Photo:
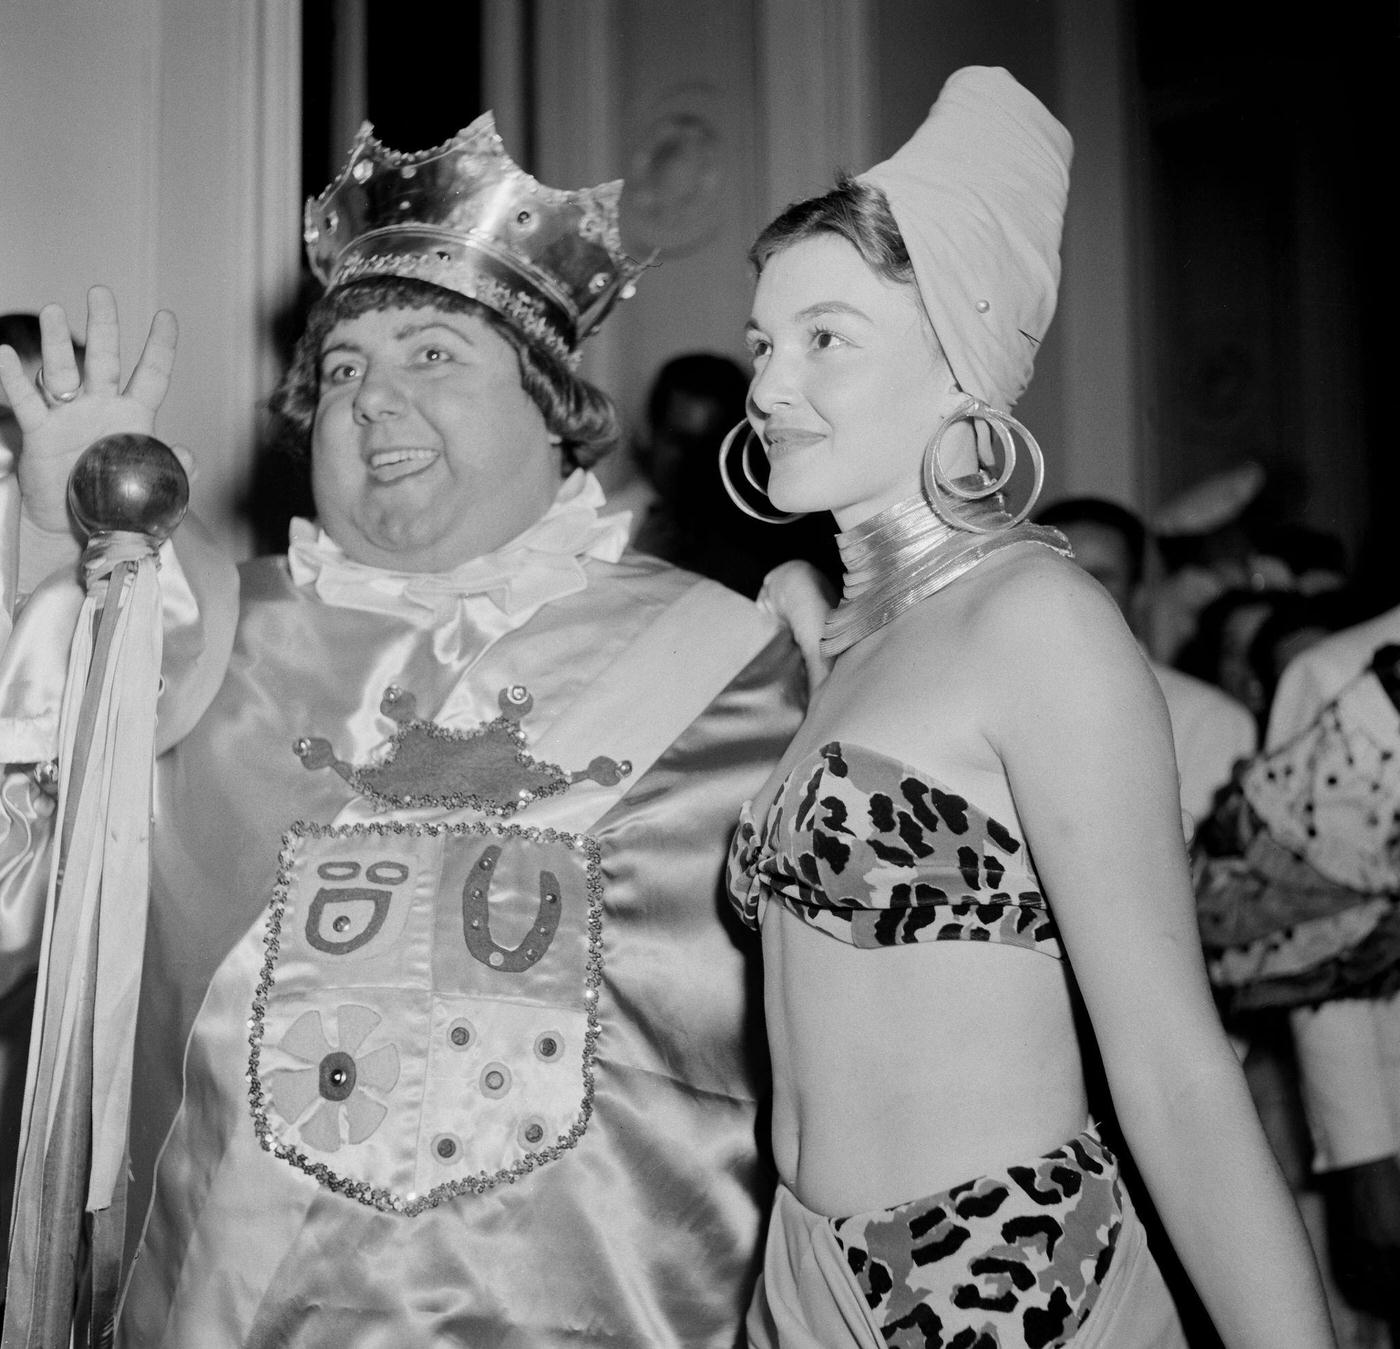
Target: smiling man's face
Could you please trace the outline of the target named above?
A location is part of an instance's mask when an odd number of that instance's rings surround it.
[[[518,354],[490,323],[475,314],[394,306],[340,320],[322,346],[319,399],[312,436],[313,490],[321,525],[352,560],[400,571],[443,572],[508,542],[549,510],[561,483],[561,452],[536,404],[522,386]]]

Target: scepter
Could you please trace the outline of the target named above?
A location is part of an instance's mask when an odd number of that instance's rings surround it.
[[[86,592],[71,648],[61,713],[55,852],[51,864],[15,1191],[3,1349],[62,1349],[85,1321],[89,1345],[111,1342],[121,1267],[133,1044],[144,947],[156,703],[160,676],[162,632],[157,553],[185,515],[189,481],[173,451],[152,436],[120,433],[91,444],[75,464],[68,483],[69,510],[89,536],[82,562]]]

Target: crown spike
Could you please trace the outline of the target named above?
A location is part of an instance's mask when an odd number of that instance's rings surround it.
[[[417,152],[396,151],[380,143],[368,121],[360,127],[344,169],[320,196],[306,202],[304,235],[312,271],[328,289],[370,276],[401,276],[426,281],[478,301],[500,314],[531,342],[572,366],[580,345],[619,300],[630,296],[636,276],[651,263],[632,260],[622,246],[618,224],[621,180],[573,191],[544,186],[513,162],[495,129],[493,113],[485,112],[443,144]]]

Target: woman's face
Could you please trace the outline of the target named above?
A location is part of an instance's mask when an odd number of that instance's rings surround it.
[[[960,395],[913,286],[888,281],[870,268],[852,245],[835,234],[825,234],[792,245],[768,258],[758,282],[746,337],[754,368],[749,393],[749,419],[763,442],[770,462],[769,495],[777,508],[792,511],[830,510],[843,529],[919,491],[921,455],[932,434]]]
[[[323,342],[312,444],[313,490],[321,526],[353,560],[400,571],[444,571],[501,546],[542,516],[553,502],[561,481],[561,453],[537,406],[522,386],[517,352],[489,324],[476,315],[423,308],[392,307],[339,321]]]

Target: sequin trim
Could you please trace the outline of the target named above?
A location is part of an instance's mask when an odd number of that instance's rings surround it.
[[[467,732],[417,718],[401,727],[392,738],[390,751],[382,763],[355,769],[346,777],[349,784],[384,810],[411,809],[431,807],[449,811],[466,810],[497,818],[507,818],[536,801],[566,792],[572,784],[569,776],[560,765],[534,758],[527,749],[528,738],[516,719],[502,715]],[[517,745],[516,762],[523,768],[549,774],[551,779],[534,788],[522,789],[515,799],[505,800],[475,792],[440,795],[387,793],[374,788],[370,778],[390,765],[398,746],[410,733],[444,741],[467,742],[483,738],[491,734],[504,734]]]
[[[600,1028],[597,1011],[603,966],[601,845],[590,835],[506,824],[377,822],[336,826],[298,820],[283,835],[264,942],[265,955],[248,1022],[249,1036],[248,1096],[255,1134],[262,1149],[306,1173],[324,1187],[376,1210],[413,1217],[463,1194],[482,1194],[503,1183],[510,1184],[572,1149],[585,1132],[591,1118],[595,1092],[594,1068]],[[580,849],[587,860],[588,938],[583,997],[586,1009],[582,1070],[584,1092],[578,1116],[561,1139],[493,1173],[482,1172],[443,1183],[422,1196],[408,1196],[346,1177],[290,1146],[277,1141],[268,1117],[270,1098],[261,1078],[261,1049],[269,994],[274,984],[291,880],[291,869],[301,839],[389,834],[510,837]]]
[[[411,253],[382,253],[349,259],[336,273],[333,284],[340,286],[364,277],[391,275],[421,280],[444,287],[475,300],[508,318],[525,336],[571,369],[577,369],[581,354],[571,350],[567,341],[548,318],[545,307],[540,301],[480,271],[471,258],[452,257],[447,259]]]

